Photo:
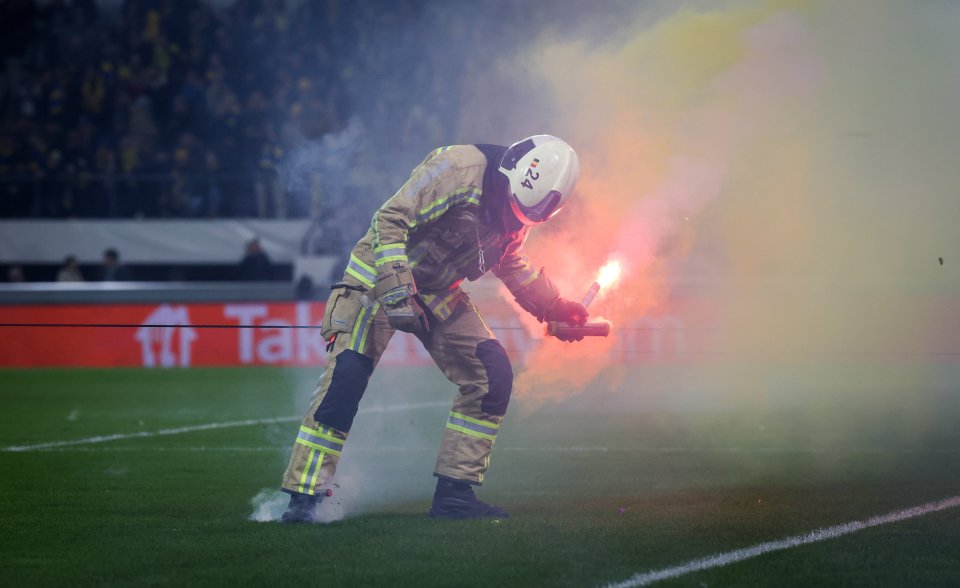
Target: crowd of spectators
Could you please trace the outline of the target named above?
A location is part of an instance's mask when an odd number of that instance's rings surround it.
[[[182,273],[182,268],[175,265],[166,268],[166,272],[158,272],[156,267],[150,269],[143,275],[144,266],[140,267],[141,276],[135,270],[121,262],[118,248],[110,247],[103,251],[100,263],[90,263],[82,267],[77,257],[72,254],[67,255],[61,265],[55,268],[43,267],[47,264],[34,264],[30,269],[33,274],[29,276],[23,265],[15,263],[6,267],[4,272],[0,272],[0,282],[15,283],[22,283],[30,281],[54,281],[62,283],[99,282],[162,281],[168,280],[189,281]],[[278,269],[262,247],[259,238],[253,238],[245,243],[243,254],[236,265],[220,264],[212,281],[267,281],[286,278],[284,272]],[[209,282],[212,276],[206,275],[198,279]]]
[[[131,281],[135,279],[133,275],[128,268],[120,263],[118,249],[110,247],[104,251],[101,264],[87,269],[85,273],[75,255],[67,255],[62,265],[57,269],[54,282],[75,282],[97,281],[104,282]],[[16,263],[7,267],[5,282],[13,283],[22,283],[27,281],[23,266]]]
[[[420,31],[404,26],[425,9],[417,0],[239,0],[215,3],[198,0],[127,0],[121,3],[99,3],[95,0],[6,0],[0,4],[0,54],[4,68],[0,86],[0,217],[219,217],[228,216],[311,217],[349,197],[350,184],[321,177],[306,183],[286,181],[283,168],[289,154],[309,143],[334,138],[359,118],[360,133],[385,135],[397,152],[408,150],[419,154],[453,136],[457,122],[458,88],[456,54],[430,46]],[[396,184],[400,172],[362,159],[350,167],[354,189],[367,191],[374,203]],[[469,44],[471,31],[461,26],[449,32]],[[335,139],[326,153],[338,153]]]

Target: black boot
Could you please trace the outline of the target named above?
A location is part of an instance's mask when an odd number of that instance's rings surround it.
[[[432,505],[429,513],[431,517],[438,518],[462,519],[481,518],[508,518],[509,514],[505,509],[484,503],[476,497],[470,484],[446,479],[439,477]]]
[[[281,518],[281,522],[286,523],[312,523],[314,520],[316,505],[320,502],[321,497],[297,493],[292,493],[290,501],[286,511]]]

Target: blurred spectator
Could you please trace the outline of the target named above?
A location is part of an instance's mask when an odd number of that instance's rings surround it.
[[[113,248],[109,248],[103,252],[103,264],[101,270],[101,281],[128,281],[132,280],[132,274],[126,267],[120,264],[119,259],[119,254],[117,250]]]
[[[302,275],[295,285],[295,299],[302,301],[307,301],[316,299],[316,290],[312,279],[306,275]]]
[[[492,17],[501,1],[473,11],[454,3],[413,0],[299,1],[231,0],[155,0],[122,2],[17,0],[0,3],[0,157],[0,215],[51,217],[214,217],[218,216],[319,217],[349,202],[368,211],[401,183],[409,167],[435,146],[451,142],[460,124],[461,99],[475,60],[497,57],[475,49],[480,46],[507,49],[511,40],[529,39],[522,21]],[[371,131],[364,153],[390,152],[392,156],[366,161],[363,169],[347,158],[350,151],[331,137],[357,143],[347,123],[355,119]],[[296,162],[312,180],[292,186],[282,180],[292,154],[314,154]],[[363,200],[347,196],[353,187]]]
[[[258,238],[254,238],[247,243],[246,247],[245,254],[239,265],[238,278],[243,281],[259,281],[270,280],[272,277],[272,266],[269,258],[262,249]]]
[[[58,272],[57,277],[57,282],[83,282],[84,278],[79,268],[78,262],[76,257],[70,254],[65,260],[63,265]]]
[[[20,265],[11,265],[7,270],[6,281],[12,283],[20,283],[25,282],[25,278],[24,274],[23,269]]]

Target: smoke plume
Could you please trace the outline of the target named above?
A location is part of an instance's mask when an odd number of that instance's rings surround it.
[[[546,34],[478,77],[476,104],[485,104],[480,125],[490,129],[498,111],[518,117],[525,132],[549,132],[565,137],[580,153],[582,174],[574,200],[553,222],[535,230],[528,249],[537,265],[544,265],[567,297],[579,299],[606,258],[622,258],[628,274],[590,309],[624,327],[651,313],[664,312],[680,289],[716,303],[711,325],[721,332],[710,352],[741,361],[807,362],[827,358],[896,356],[935,353],[946,337],[916,293],[940,296],[948,284],[936,263],[940,251],[956,249],[957,167],[947,163],[958,151],[960,118],[948,115],[960,96],[960,79],[955,74],[960,51],[946,23],[957,23],[960,9],[944,4],[791,2],[721,2],[664,13],[637,7],[625,27],[578,35]],[[518,396],[536,400],[563,398],[588,386],[615,389],[619,382],[615,337],[569,345],[546,339],[526,358],[517,386]],[[463,111],[465,129],[475,128],[474,111]],[[498,110],[497,94],[511,96],[511,103]],[[530,99],[515,101],[505,87]]]
[[[536,132],[563,136],[580,154],[582,175],[574,198],[559,216],[534,230],[528,248],[533,261],[547,270],[567,298],[580,299],[606,259],[621,259],[625,272],[620,281],[601,293],[589,310],[614,322],[613,336],[570,344],[541,338],[519,363],[515,398],[531,407],[589,392],[621,408],[655,405],[655,384],[666,394],[695,389],[716,394],[716,402],[796,399],[811,404],[816,391],[826,415],[836,398],[902,403],[903,391],[917,390],[940,372],[939,354],[958,351],[957,275],[960,168],[955,161],[960,149],[960,75],[959,6],[943,2],[812,2],[765,0],[694,3],[639,3],[503,2],[429,4],[410,22],[388,28],[383,40],[407,30],[422,36],[428,56],[417,60],[415,80],[438,72],[444,83],[431,85],[396,76],[389,111],[357,113],[378,148],[366,165],[378,168],[401,161],[408,168],[437,145],[488,142],[506,144]],[[413,423],[396,432],[388,415],[360,414],[344,459],[341,483],[356,482],[355,512],[398,501],[423,500],[429,493],[431,461],[442,417],[433,422]],[[679,368],[657,378],[655,360],[630,368],[622,360],[623,343],[643,320],[669,314],[686,342],[672,359]],[[383,71],[396,71],[412,58],[383,45]],[[377,122],[396,113],[415,113],[382,138]],[[451,115],[459,122],[455,136],[436,137],[437,121]],[[384,453],[382,439],[397,437],[412,452]],[[819,435],[839,435],[841,429],[824,417]],[[395,373],[388,384],[372,383],[368,395],[395,388]],[[438,382],[433,399],[449,397],[450,387]],[[541,332],[534,320],[526,317],[529,332]],[[389,192],[367,194],[381,203]],[[276,500],[264,494],[255,506]],[[382,473],[394,466],[395,479]],[[696,300],[696,312],[683,305]]]

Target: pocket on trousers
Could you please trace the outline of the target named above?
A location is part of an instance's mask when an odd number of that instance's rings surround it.
[[[449,230],[446,230],[441,234],[440,239],[448,250],[455,250],[463,244],[464,240],[463,236],[457,232]]]
[[[343,287],[333,289],[327,302],[322,323],[321,336],[326,340],[338,333],[347,333],[352,332],[361,307],[362,292]]]

